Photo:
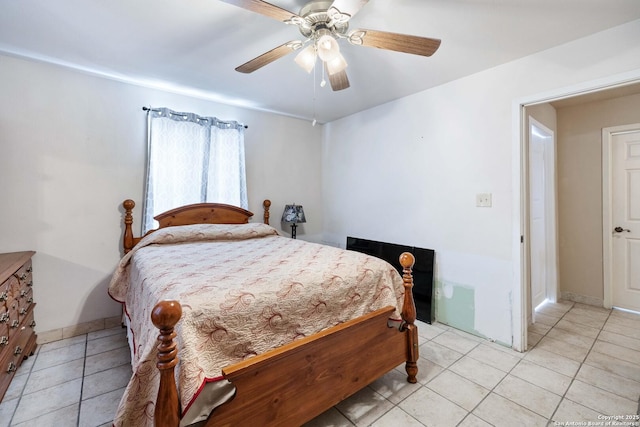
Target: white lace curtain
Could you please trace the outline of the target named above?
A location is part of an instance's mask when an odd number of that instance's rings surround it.
[[[194,114],[177,112],[164,108],[148,109],[148,160],[146,178],[146,194],[144,208],[143,233],[157,226],[153,217],[158,214],[181,205],[204,202],[218,202],[248,208],[246,185],[244,150],[244,126],[235,122],[224,122],[212,117],[201,117]]]

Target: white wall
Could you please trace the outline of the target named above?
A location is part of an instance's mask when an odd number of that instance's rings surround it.
[[[271,224],[279,228],[283,204],[294,202],[304,205],[309,221],[299,229],[300,237],[320,241],[322,222],[320,180],[321,126],[313,127],[307,122],[282,116],[224,105],[97,77],[56,66],[4,56],[0,57],[0,245],[0,253],[35,249],[34,274],[37,330],[42,332],[118,315],[121,308],[107,296],[106,288],[120,255],[122,228],[122,200],[131,198],[138,202],[134,216],[139,219],[142,198],[146,140],[146,116],[141,106],[165,107],[242,122],[249,126],[245,135],[249,209],[255,213],[255,221],[262,221],[262,199],[272,199]],[[140,220],[133,229],[139,231]]]
[[[144,105],[161,106],[247,123],[246,148],[250,209],[260,216],[262,198],[272,199],[272,222],[277,228],[284,203],[303,203],[309,222],[299,229],[299,237],[344,246],[346,234],[436,249],[439,316],[459,327],[510,344],[513,293],[520,275],[514,255],[519,184],[514,182],[512,158],[521,143],[514,138],[513,101],[621,73],[640,70],[640,20],[617,28],[351,116],[325,126],[321,145],[321,127],[311,127],[308,122],[108,80],[45,64],[0,55],[0,201],[0,251],[37,250],[34,266],[37,330],[46,331],[119,314],[119,306],[106,298],[106,286],[120,255],[121,203],[125,198],[142,199],[145,135]],[[475,208],[476,193],[492,192],[493,208]]]
[[[326,125],[323,144],[323,156],[324,240],[343,246],[347,235],[436,249],[437,318],[474,333],[509,344],[513,341],[512,311],[519,300],[520,263],[519,259],[519,166],[512,163],[518,156],[520,144],[514,110],[517,100],[538,96],[582,83],[640,70],[640,20],[389,103]],[[475,207],[476,193],[492,193],[493,205],[490,209]]]

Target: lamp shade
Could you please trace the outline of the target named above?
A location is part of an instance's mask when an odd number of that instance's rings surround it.
[[[305,214],[303,208],[304,207],[300,205],[290,204],[285,205],[281,221],[285,223],[290,223],[294,224],[299,223],[305,223],[306,221]]]
[[[340,49],[338,44],[334,37],[328,34],[323,34],[318,38],[317,43],[317,54],[322,60],[326,62],[335,59],[340,52]]]
[[[316,60],[316,49],[315,45],[309,45],[298,53],[294,60],[294,61],[309,74],[314,67]]]

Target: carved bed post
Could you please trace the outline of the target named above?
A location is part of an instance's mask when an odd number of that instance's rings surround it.
[[[125,228],[123,240],[124,254],[128,253],[132,249],[134,245],[134,239],[132,230],[132,226],[133,220],[132,211],[135,206],[135,201],[128,199],[123,202],[123,206],[125,210],[125,216],[124,218]]]
[[[271,201],[269,199],[265,199],[263,202],[264,214],[264,224],[270,225],[269,224],[269,220],[270,216],[269,209],[271,205]]]
[[[160,372],[160,382],[154,416],[154,423],[156,427],[178,427],[180,416],[180,406],[174,373],[174,369],[179,360],[177,356],[178,352],[174,339],[176,335],[174,328],[182,314],[181,305],[176,301],[163,300],[157,303],[151,314],[152,323],[161,331],[158,338],[157,368]]]
[[[408,375],[407,380],[410,383],[417,383],[416,377],[418,372],[417,363],[419,356],[419,350],[418,331],[415,322],[417,314],[412,292],[413,285],[412,268],[415,262],[415,257],[410,253],[406,252],[400,255],[399,261],[403,268],[403,280],[405,289],[403,306],[401,315],[405,323],[403,329],[407,334],[407,354],[406,371]]]

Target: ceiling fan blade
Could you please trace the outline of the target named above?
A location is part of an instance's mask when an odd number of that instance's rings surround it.
[[[288,21],[295,17],[299,18],[297,14],[284,9],[264,1],[258,0],[220,0],[226,3],[237,6],[250,11],[284,22]]]
[[[346,89],[350,87],[350,84],[345,70],[331,74],[326,71],[326,62],[325,64],[325,72],[327,73],[333,91],[338,91]]]
[[[237,67],[235,70],[244,73],[251,73],[268,64],[282,57],[295,50],[301,46],[301,42],[297,41],[290,41],[267,52]]]
[[[352,17],[370,0],[334,0],[333,4],[330,6],[329,11],[333,8],[337,9],[337,11],[344,15],[348,15],[348,17]]]
[[[430,56],[437,51],[442,40],[409,35],[374,30],[362,29],[358,29],[349,34],[348,39],[350,43],[354,44],[412,54],[426,56]]]

